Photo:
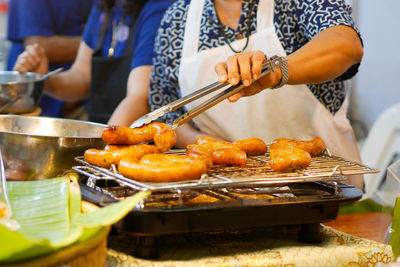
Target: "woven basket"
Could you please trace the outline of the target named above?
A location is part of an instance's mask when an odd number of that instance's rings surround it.
[[[107,237],[110,230],[110,225],[101,229],[97,234],[85,241],[74,245],[69,246],[58,251],[57,252],[40,257],[30,260],[6,266],[13,267],[39,267],[58,266],[81,267],[95,267],[104,266],[107,243]]]

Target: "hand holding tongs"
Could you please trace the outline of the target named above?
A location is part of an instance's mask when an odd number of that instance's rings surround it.
[[[204,96],[229,85],[226,81],[225,83],[216,82],[194,92],[155,110],[141,117],[132,123],[130,127],[133,128],[140,127],[151,122],[156,120],[167,113],[175,110]],[[208,109],[212,107],[243,89],[245,87],[241,82],[235,86],[230,86],[221,92],[217,94],[173,121],[171,127],[174,129]],[[263,64],[262,69],[261,77],[273,71],[280,66],[275,56],[269,59]]]

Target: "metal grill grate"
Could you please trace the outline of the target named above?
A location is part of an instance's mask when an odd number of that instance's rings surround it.
[[[163,183],[143,183],[124,177],[116,170],[115,166],[109,169],[102,168],[89,164],[81,156],[75,159],[82,165],[73,167],[74,170],[92,179],[110,180],[114,180],[135,190],[150,190],[154,192],[167,191],[172,191],[177,192],[180,190],[192,189],[233,187],[282,186],[293,183],[320,182],[330,183],[345,180],[344,176],[360,174],[377,173],[378,170],[368,167],[362,164],[331,155],[325,155],[313,158],[310,166],[306,169],[282,173],[274,172],[266,163],[269,159],[268,155],[248,157],[247,163],[245,167],[233,167],[215,166],[206,174],[202,176],[200,180],[179,182]]]

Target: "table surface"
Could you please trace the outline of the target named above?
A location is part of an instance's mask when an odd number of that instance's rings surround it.
[[[336,220],[328,223],[323,224],[335,229],[349,234],[358,237],[364,238],[382,243],[385,241],[385,236],[386,232],[392,221],[392,216],[384,213],[374,212],[369,213],[349,214],[343,215],[339,215]]]
[[[339,267],[356,266],[375,266],[379,263],[389,263],[393,261],[393,255],[391,246],[346,234],[331,227],[323,226],[321,230],[322,242],[317,244],[310,244],[299,242],[288,235],[279,234],[271,229],[255,229],[247,231],[237,231],[213,233],[197,233],[186,235],[176,235],[159,239],[158,247],[160,252],[158,259],[143,259],[133,256],[135,251],[132,239],[128,235],[120,234],[109,237],[109,248],[106,255],[107,267],[138,266],[184,267],[189,266],[325,266]],[[342,219],[351,217],[348,221],[356,228],[357,224],[356,215],[350,216],[339,216],[338,220],[331,223],[342,226],[346,223],[341,224]],[[371,220],[361,220],[367,229],[368,221],[374,221],[374,214],[365,214]],[[371,232],[378,228],[383,230],[380,224],[375,224],[379,226],[365,232]],[[375,214],[382,219],[386,215]]]

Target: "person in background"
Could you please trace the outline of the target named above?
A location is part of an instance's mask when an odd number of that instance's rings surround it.
[[[146,113],[149,108],[147,102],[149,80],[151,69],[154,41],[162,16],[173,0],[114,0],[103,0],[95,3],[85,27],[77,56],[70,70],[51,76],[45,83],[44,89],[47,94],[66,101],[76,101],[89,98],[87,107],[90,121],[105,123],[109,121],[113,124],[124,125],[123,118],[113,117],[110,121],[111,114],[127,94],[135,96],[135,107],[133,117],[138,117]],[[29,46],[18,58],[15,69],[22,72],[29,71],[44,73],[48,72],[48,60],[40,46]]]
[[[9,4],[8,29],[8,38],[11,42],[11,45],[7,62],[7,70],[12,70],[18,55],[22,53],[25,47],[36,43],[43,48],[50,64],[48,69],[51,71],[61,67],[65,70],[69,68],[76,57],[84,26],[90,12],[92,5],[92,0],[81,1],[77,0],[11,0]],[[42,110],[41,116],[62,117],[68,116],[64,111],[71,110],[71,108],[80,106],[80,102],[65,103],[47,95],[43,95],[39,104]]]
[[[246,88],[239,93],[230,97],[228,101],[223,101],[177,129],[177,146],[184,147],[203,134],[230,141],[253,137],[258,137],[269,143],[280,137],[302,140],[318,137],[323,139],[332,153],[351,160],[361,161],[351,126],[347,118],[348,101],[343,81],[355,75],[363,54],[362,42],[350,14],[350,10],[343,0],[318,1],[314,0],[299,1],[239,0],[179,0],[166,11],[155,45],[155,55],[152,73],[149,100],[152,111],[217,80],[235,85],[242,81]],[[271,73],[260,78],[262,62],[276,55],[277,68]],[[200,102],[189,103],[185,108],[167,114],[163,117],[162,122],[170,123],[184,112],[191,109]],[[364,187],[362,177],[353,177],[348,181],[360,188]]]

